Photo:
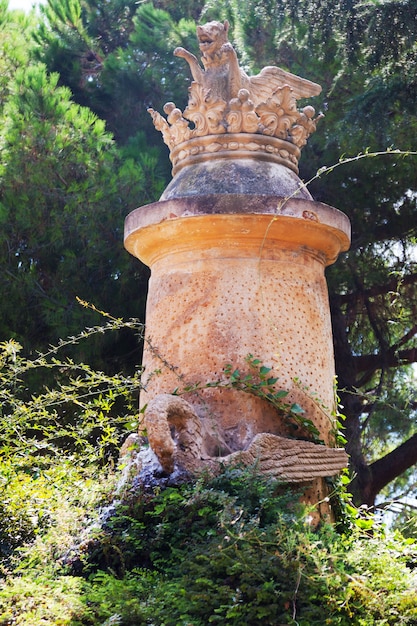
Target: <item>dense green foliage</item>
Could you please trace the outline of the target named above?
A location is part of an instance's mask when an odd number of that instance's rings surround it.
[[[114,495],[114,465],[121,442],[135,428],[142,327],[112,319],[113,334],[92,329],[101,322],[97,308],[80,306],[77,296],[118,317],[143,316],[148,271],[122,249],[123,219],[131,209],[157,199],[170,176],[167,153],[145,110],[149,105],[160,111],[168,99],[183,107],[190,79],[186,65],[171,55],[177,44],[197,53],[194,22],[227,18],[231,25],[230,36],[246,69],[252,73],[271,63],[321,83],[324,93],[312,104],[326,115],[302,155],[300,170],[315,198],[345,211],[353,223],[352,248],[328,272],[337,372],[356,502],[373,504],[378,492],[388,499],[413,490],[417,457],[415,372],[409,367],[417,362],[416,157],[404,155],[417,148],[416,7],[413,0],[342,1],[336,6],[328,0],[230,0],[133,2],[85,0],[49,0],[39,15],[8,11],[6,0],[0,2],[0,419],[2,438],[0,452],[0,548],[1,570],[0,624],[243,624],[416,624],[415,546],[398,536],[362,532],[369,519],[338,534],[326,525],[314,532],[294,496],[250,473],[232,469],[216,479],[154,492],[127,492],[106,523],[80,538],[87,525],[94,523],[93,507],[107,505]],[[57,351],[47,346],[73,334]],[[87,342],[79,341],[78,332],[87,325]],[[415,537],[415,521],[411,518],[406,533]]]
[[[140,385],[140,372],[128,377],[121,375],[109,376],[84,364],[78,364],[64,355],[68,347],[80,341],[86,342],[95,335],[117,330],[121,324],[115,320],[105,326],[90,329],[42,355],[28,359],[21,354],[22,347],[13,340],[0,344],[0,427],[2,435],[2,444],[0,452],[0,485],[2,500],[0,519],[0,560],[6,562],[16,549],[33,540],[51,521],[51,517],[59,513],[59,500],[76,485],[77,480],[83,481],[101,467],[103,471],[112,466],[125,434],[137,428],[137,396]],[[54,385],[33,396],[27,392],[33,378],[40,380],[42,371],[44,380],[48,372]],[[123,325],[140,331],[142,327],[133,320]],[[96,489],[91,480],[85,484],[93,493]]]
[[[416,624],[417,604],[415,572],[417,553],[414,544],[398,535],[391,536],[376,528],[370,535],[356,527],[347,535],[338,535],[333,527],[325,525],[315,530],[309,524],[308,512],[299,507],[297,495],[262,477],[252,468],[243,470],[237,467],[227,469],[216,478],[202,477],[195,486],[186,485],[143,491],[125,489],[122,499],[110,511],[104,508],[98,522],[90,515],[88,530],[81,531],[87,520],[79,514],[94,502],[106,504],[99,482],[73,469],[67,475],[64,488],[57,472],[27,479],[37,486],[38,499],[46,496],[49,519],[33,544],[21,552],[18,571],[0,588],[0,624],[63,625],[184,625],[204,626],[208,624],[289,625],[310,626],[322,624],[337,625]],[[54,480],[54,486],[44,487],[48,478]]]
[[[12,19],[6,16],[0,34],[5,76],[10,75],[4,86],[0,119],[1,160],[0,165],[0,258],[1,268],[0,289],[8,298],[2,298],[0,331],[3,341],[13,337],[25,343],[25,349],[45,349],[49,343],[96,322],[99,317],[77,305],[76,296],[93,301],[98,306],[115,314],[143,314],[147,270],[125,253],[122,246],[124,216],[138,203],[150,201],[160,192],[162,179],[157,173],[155,153],[144,149],[145,139],[140,134],[123,150],[119,149],[101,120],[89,109],[74,103],[70,89],[57,83],[60,77],[35,60],[35,43],[31,56],[25,43],[25,32],[19,33]],[[117,352],[134,352],[134,338],[125,346],[121,337],[111,346],[104,344],[89,355],[90,361],[115,370],[129,365],[129,357],[121,365]],[[137,346],[131,364],[138,364],[140,356]],[[26,21],[26,37],[34,26]]]
[[[110,376],[64,357],[68,344],[88,341],[94,334],[116,331],[126,323],[112,319],[105,327],[92,328],[33,359],[22,357],[20,345],[12,340],[1,345],[0,368],[2,450],[0,457],[0,483],[2,499],[0,514],[0,623],[4,625],[41,626],[148,625],[269,624],[309,626],[324,623],[338,625],[416,624],[417,620],[416,572],[417,552],[414,540],[387,532],[350,505],[341,485],[330,494],[337,520],[335,527],[324,523],[314,529],[309,510],[299,504],[300,494],[258,473],[257,468],[226,467],[217,476],[203,475],[195,482],[175,482],[162,475],[140,483],[137,479],[137,451],[134,447],[115,471],[114,453],[127,433],[135,429],[137,392],[140,387],[139,376]],[[55,385],[36,396],[27,395],[27,378],[40,369],[55,372]],[[141,332],[142,326],[133,320],[126,324]],[[270,371],[262,371],[267,382]],[[244,384],[254,386],[252,378]]]

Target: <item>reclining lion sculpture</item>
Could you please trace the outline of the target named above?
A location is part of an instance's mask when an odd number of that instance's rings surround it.
[[[321,477],[332,476],[336,474],[347,465],[347,454],[343,448],[332,448],[309,441],[292,439],[269,433],[257,433],[246,449],[231,452],[219,434],[218,456],[212,456],[206,446],[206,435],[203,424],[191,405],[183,398],[169,394],[159,394],[149,402],[145,415],[145,423],[150,447],[156,456],[163,471],[168,475],[179,470],[191,475],[197,474],[205,468],[215,472],[223,465],[239,463],[245,465],[257,464],[259,471],[287,483],[304,483]],[[128,449],[128,444],[123,451],[122,456]]]

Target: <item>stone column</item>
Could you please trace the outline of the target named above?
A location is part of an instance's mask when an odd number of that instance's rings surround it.
[[[288,199],[272,196],[231,193],[167,199],[135,210],[126,218],[125,245],[128,250],[151,268],[146,317],[146,339],[144,353],[145,387],[140,400],[142,407],[160,393],[170,393],[199,385],[199,390],[184,395],[204,423],[211,442],[208,451],[213,457],[222,453],[220,440],[232,451],[245,449],[256,433],[267,432],[285,436],[303,436],[302,432],[295,433],[266,401],[240,391],[215,388],[204,388],[206,384],[222,378],[224,366],[230,364],[244,375],[250,372],[246,357],[250,354],[272,369],[278,380],[276,387],[290,392],[287,400],[300,404],[318,429],[324,442],[331,445],[332,415],[334,408],[334,363],[329,305],[324,271],[349,244],[349,222],[345,215],[333,208],[305,197]]]
[[[196,29],[203,66],[191,52],[179,47],[173,53],[188,62],[192,76],[187,107],[182,112],[172,101],[164,105],[165,118],[153,109],[148,109],[170,150],[173,178],[159,202],[134,210],[125,221],[125,247],[151,268],[146,318],[144,391],[140,395],[150,446],[165,473],[173,473],[177,467],[191,473],[205,464],[216,469],[221,462],[258,462],[259,469],[289,483],[308,484],[303,500],[317,504],[327,494],[323,478],[337,474],[346,464],[346,453],[334,447],[334,363],[329,305],[324,271],[350,243],[349,219],[336,209],[314,201],[298,175],[298,162],[304,145],[321,118],[310,104],[298,110],[296,101],[319,95],[320,85],[270,65],[255,76],[248,76],[239,66],[237,55],[228,39],[228,22],[211,22]],[[225,367],[237,372],[240,379],[251,376],[254,358],[277,378],[273,393],[287,391],[286,403],[299,405],[308,423],[293,422],[290,411],[272,406],[266,399],[226,385]],[[313,435],[313,427],[319,433],[320,443]]]

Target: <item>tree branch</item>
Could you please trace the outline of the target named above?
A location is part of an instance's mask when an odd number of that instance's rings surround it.
[[[391,368],[414,363],[417,362],[417,347],[413,347],[405,350],[389,350],[382,359],[381,354],[370,354],[353,357],[356,372],[364,372],[363,376],[358,380],[356,382],[356,387],[361,387],[369,381],[377,370],[384,368]]]
[[[390,482],[417,463],[417,434],[415,434],[394,450],[370,465],[369,467],[371,475],[371,482],[368,495],[368,504],[373,504],[375,498],[378,492]]]
[[[391,292],[394,293],[398,292],[399,287],[417,284],[417,273],[413,273],[402,278],[394,277],[389,281],[381,285],[375,285],[368,289],[364,290],[360,289],[356,291],[338,295],[339,304],[351,304],[353,299],[356,302],[373,297],[376,297],[387,294]]]
[[[417,334],[417,324],[416,324],[412,327],[411,327],[409,331],[393,346],[389,349],[393,352],[397,352],[400,347],[404,345],[410,340]]]

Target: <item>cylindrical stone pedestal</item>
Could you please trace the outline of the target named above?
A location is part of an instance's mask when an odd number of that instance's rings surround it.
[[[210,436],[209,454],[223,454],[220,442],[225,442],[230,451],[245,449],[256,433],[269,432],[280,435],[298,436],[272,406],[255,396],[231,389],[205,388],[206,384],[224,378],[223,370],[229,363],[243,375],[249,373],[248,354],[258,359],[279,378],[275,388],[289,391],[288,402],[297,402],[317,427],[325,443],[331,443],[332,415],[334,408],[334,361],[328,296],[324,268],[335,261],[339,253],[349,247],[350,225],[346,216],[332,207],[303,198],[285,200],[274,196],[232,194],[228,193],[164,200],[135,210],[126,218],[125,243],[126,249],[151,268],[146,317],[146,338],[144,352],[144,386],[140,400],[142,407],[160,393],[182,392],[189,387],[198,388],[184,395],[203,421]]]

